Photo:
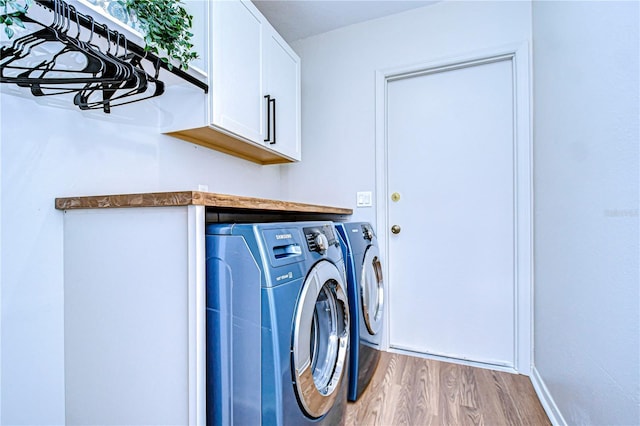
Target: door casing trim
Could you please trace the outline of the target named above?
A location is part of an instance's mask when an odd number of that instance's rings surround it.
[[[469,53],[454,57],[441,58],[410,65],[377,70],[375,77],[375,111],[376,223],[381,254],[384,259],[389,259],[389,207],[387,127],[387,84],[392,81],[408,77],[452,70],[501,60],[510,59],[513,67],[514,121],[514,238],[515,279],[516,283],[514,304],[515,312],[514,361],[515,371],[521,374],[530,375],[533,358],[533,185],[532,149],[531,66],[529,43],[523,42]],[[393,283],[389,279],[390,264],[386,260],[383,264],[383,276],[387,277],[386,294],[389,303],[385,303],[382,345],[385,350],[390,350],[389,328],[389,307],[392,296]]]

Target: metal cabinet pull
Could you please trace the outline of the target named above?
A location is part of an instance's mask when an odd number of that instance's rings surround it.
[[[272,144],[276,144],[276,99],[271,97],[270,95],[264,95],[264,99],[266,99],[267,115],[267,138],[263,141]],[[273,122],[273,139],[271,139],[271,132],[272,120]]]
[[[277,139],[276,138],[276,99],[274,98],[269,101],[271,103],[272,101],[273,105],[273,140],[269,143],[273,144],[276,144]]]
[[[272,145],[276,142],[276,99],[271,97],[271,95],[264,95],[264,97],[267,101],[267,138],[263,141],[268,142]],[[271,139],[271,109],[273,109],[273,139]]]
[[[270,109],[271,99],[270,95],[264,95],[264,99],[266,99],[267,121],[267,130],[266,134],[267,138],[263,140],[265,141],[263,142],[268,142],[272,143],[270,139],[271,139],[271,111]]]

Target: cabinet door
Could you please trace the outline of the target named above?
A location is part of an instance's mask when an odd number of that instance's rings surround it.
[[[266,94],[275,100],[275,107],[271,105],[271,112],[266,116],[271,119],[271,134],[264,138],[270,141],[266,142],[269,147],[295,160],[301,160],[300,127],[300,60],[296,53],[292,50],[272,27],[267,22],[265,26],[265,50],[264,57]]]
[[[262,144],[264,139],[264,114],[262,69],[263,35],[262,25],[264,18],[250,2],[236,1],[215,1],[211,3],[212,13],[212,28],[211,99],[211,118],[212,124],[247,139]]]
[[[66,425],[104,424],[155,425],[204,425],[206,408],[204,383],[205,371],[205,259],[204,206],[87,210],[69,210],[64,213],[64,297],[65,403]]]

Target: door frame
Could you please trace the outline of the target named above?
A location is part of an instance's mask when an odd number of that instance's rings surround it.
[[[389,259],[389,211],[387,113],[387,85],[391,81],[409,77],[447,71],[507,59],[511,60],[513,73],[514,147],[514,236],[515,240],[514,253],[514,310],[515,314],[514,361],[515,371],[528,376],[531,372],[533,341],[533,221],[532,133],[530,66],[530,50],[527,42],[468,53],[460,56],[433,60],[421,63],[380,70],[376,71],[375,92],[376,215],[376,221],[380,250],[384,259]],[[389,303],[385,306],[382,344],[384,349],[401,352],[390,347],[389,330]],[[393,299],[393,283],[389,281],[390,264],[386,260],[383,264],[383,273],[387,280],[387,297],[389,302]],[[424,354],[425,357],[460,363],[462,361]],[[480,363],[468,362],[469,365],[488,366]]]

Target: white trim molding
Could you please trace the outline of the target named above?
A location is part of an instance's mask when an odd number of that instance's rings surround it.
[[[521,374],[530,375],[532,365],[533,327],[533,192],[531,90],[530,80],[531,76],[530,50],[527,42],[468,53],[462,56],[439,59],[427,62],[376,71],[375,103],[376,107],[375,120],[376,178],[376,224],[379,231],[378,236],[381,252],[385,259],[389,259],[388,215],[389,211],[388,193],[387,98],[387,84],[391,81],[410,76],[456,69],[469,66],[503,60],[510,60],[513,66],[514,154],[514,202],[515,220],[514,225],[515,249],[515,290],[514,303],[515,313],[514,360],[515,370]],[[383,347],[389,350],[389,303],[386,303]],[[385,261],[383,273],[389,278],[389,263]],[[388,294],[388,299],[392,298],[393,294]]]
[[[2,273],[0,272],[0,426],[3,424],[2,419],[2,371],[2,308]],[[2,206],[2,142],[3,138],[1,133],[0,135],[0,271],[2,270],[2,255],[5,251],[2,245]],[[3,94],[0,92],[0,122],[1,120],[2,114]]]
[[[202,426],[206,424],[206,328],[205,320],[206,316],[206,288],[205,223],[205,206],[187,206],[188,220],[187,228],[189,273],[188,282],[188,301],[189,305],[188,332],[189,350],[188,373],[189,425]]]
[[[551,423],[555,426],[567,426],[567,423],[561,413],[545,384],[537,369],[533,365],[530,377],[533,387]]]

